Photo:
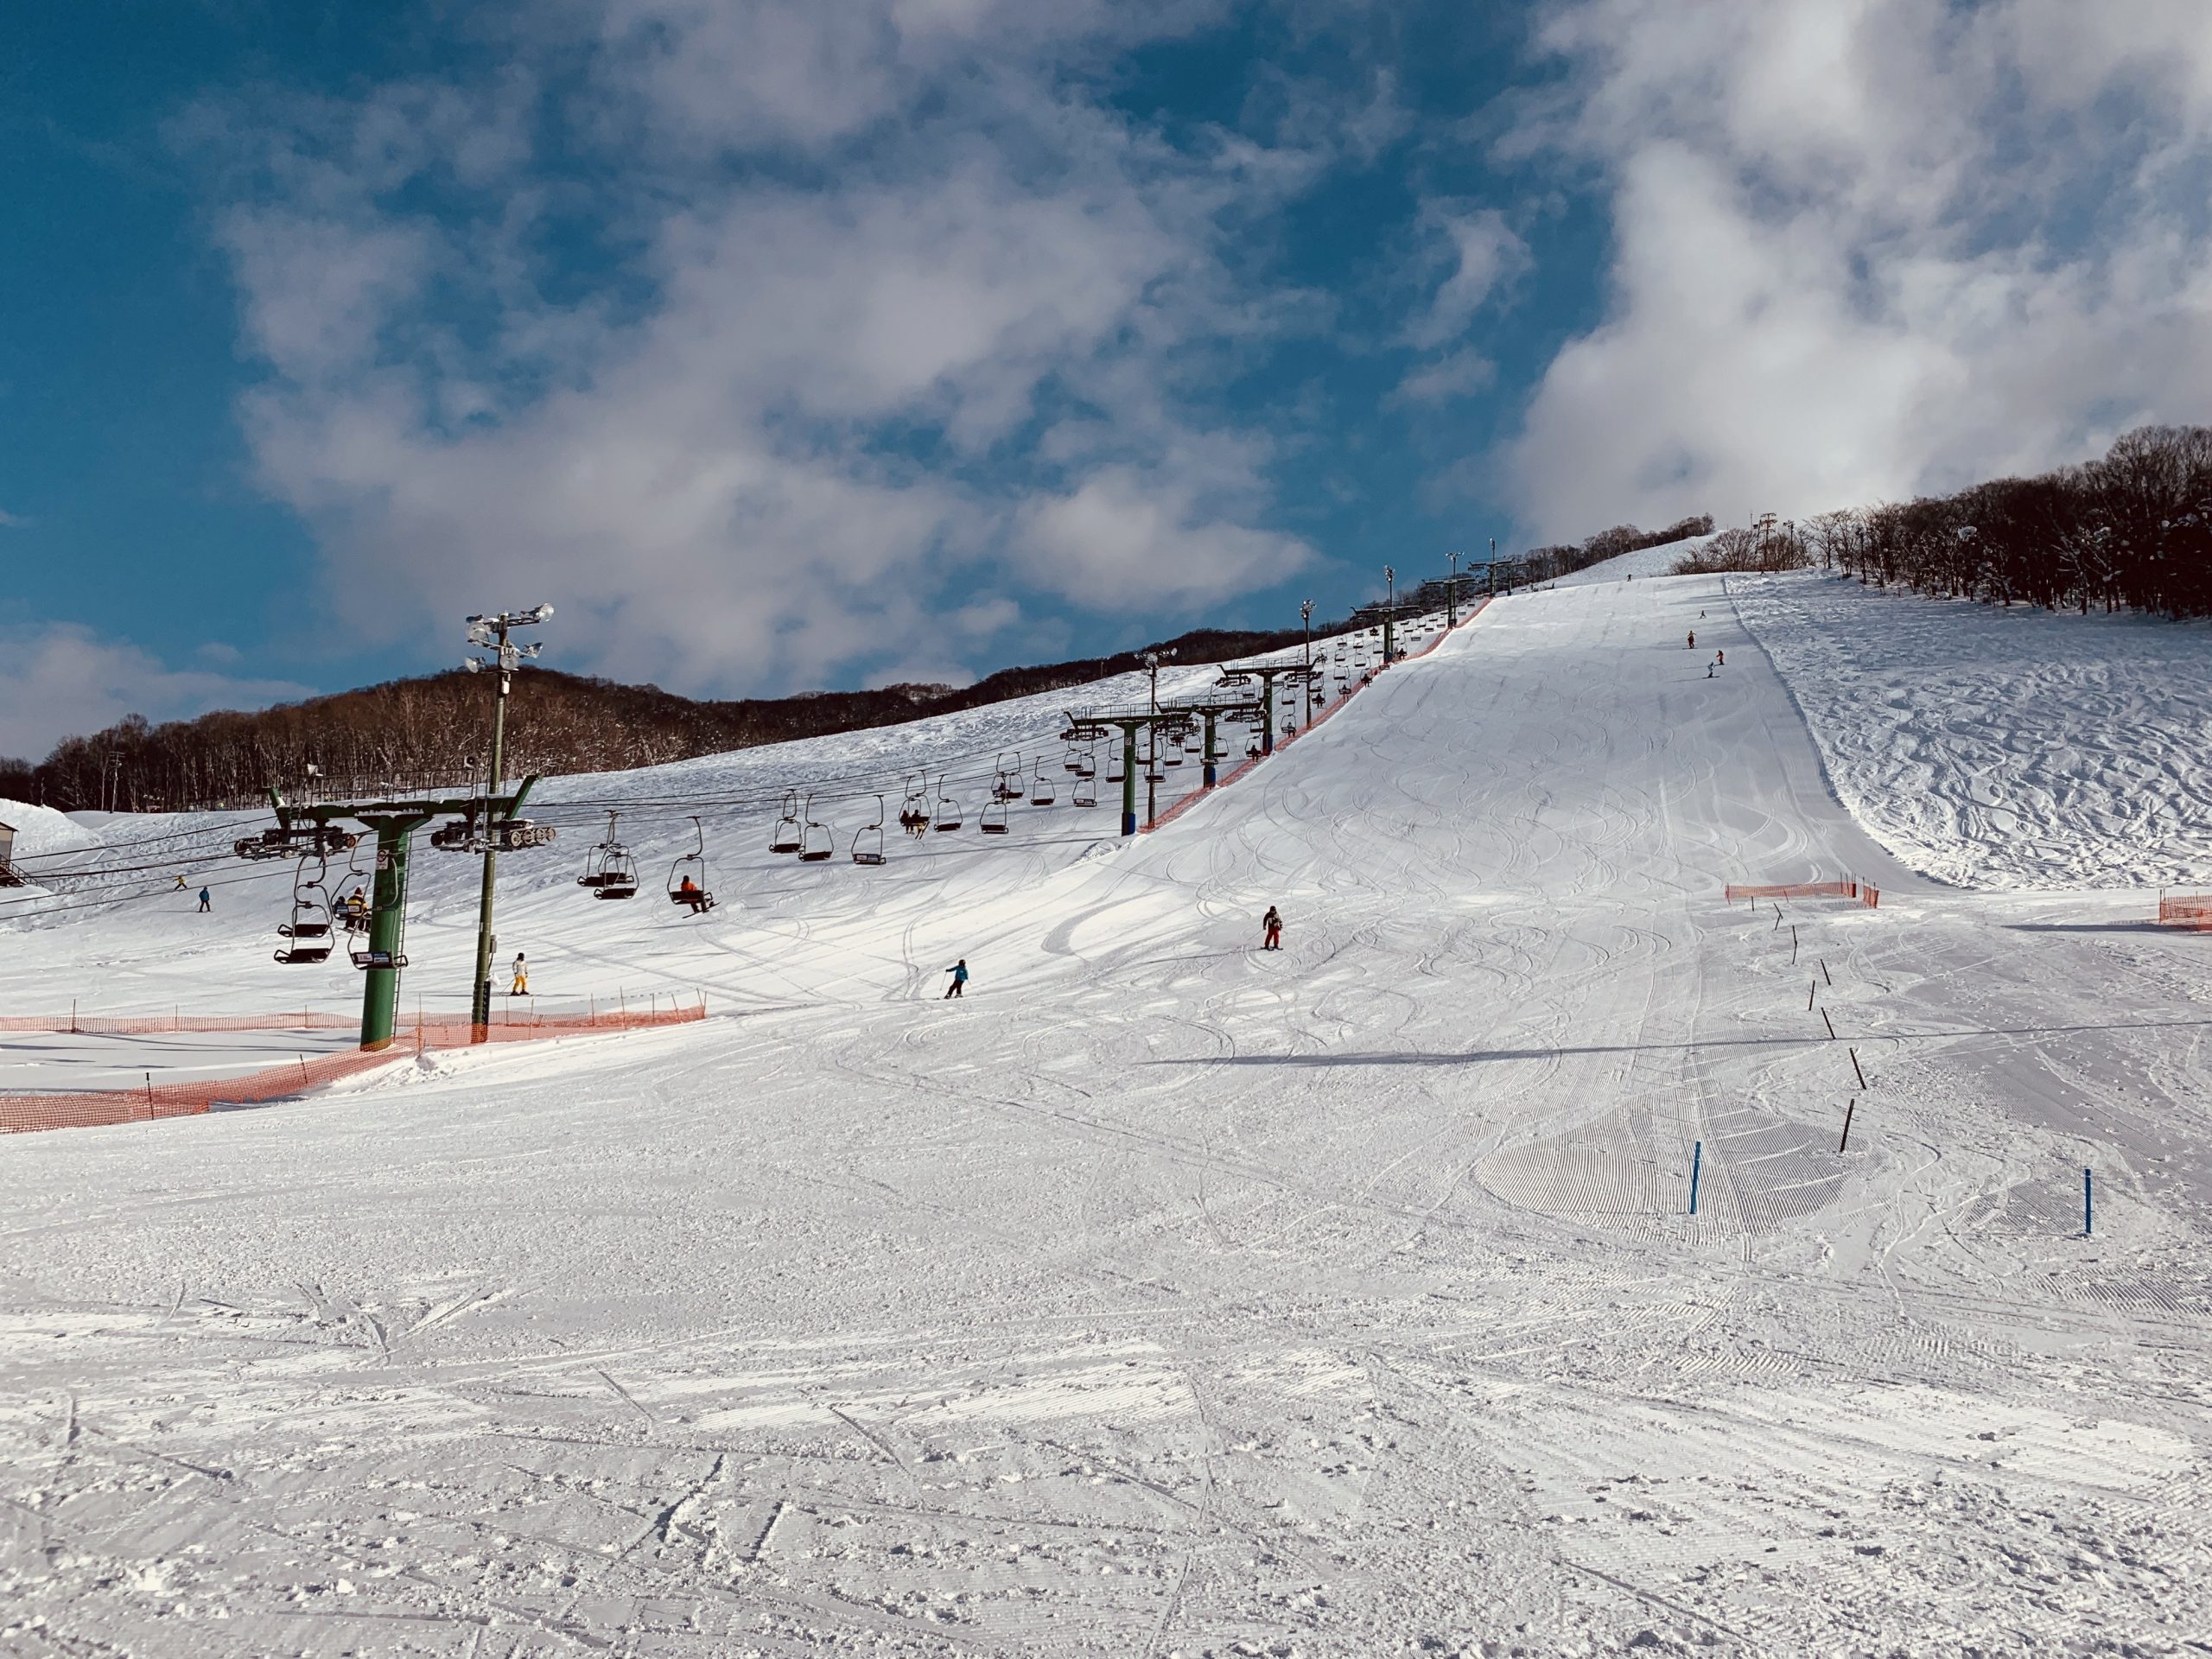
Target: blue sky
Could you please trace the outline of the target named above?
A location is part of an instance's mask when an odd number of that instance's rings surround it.
[[[943,677],[1120,646],[1200,623],[1283,625],[1309,594],[1329,613],[1496,536],[1508,547],[1693,513],[1807,512],[2082,458],[2141,421],[2201,419],[2212,353],[2204,167],[2212,125],[2212,47],[2197,3],[1908,0],[1255,5],[1220,0],[578,0],[372,7],[170,0],[13,10],[1,25],[0,204],[0,753],[29,753],[135,709],[157,719],[424,671],[455,659],[463,612],[551,599],[547,661],[706,696]]]

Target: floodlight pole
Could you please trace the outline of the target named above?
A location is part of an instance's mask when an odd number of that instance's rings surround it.
[[[1135,798],[1135,785],[1137,758],[1136,733],[1140,722],[1125,721],[1121,723],[1123,738],[1123,792],[1122,834],[1125,836],[1133,836],[1138,832]]]
[[[1304,651],[1304,717],[1301,727],[1310,727],[1313,718],[1313,695],[1311,619],[1314,602],[1308,599],[1302,601],[1300,607],[1301,619],[1305,634]]]
[[[1490,560],[1487,569],[1489,597],[1495,598],[1497,590],[1496,573],[1497,569],[1496,550],[1497,543],[1494,536],[1489,538]]]
[[[493,932],[498,838],[492,818],[491,803],[500,792],[503,782],[505,704],[511,692],[513,673],[525,656],[536,656],[539,646],[518,647],[510,643],[509,635],[513,627],[538,625],[551,616],[552,607],[544,604],[531,610],[469,618],[469,643],[494,651],[492,659],[468,658],[464,664],[472,672],[492,667],[497,676],[490,768],[484,788],[485,816],[482,828],[485,834],[477,943],[471,1001],[472,1043],[489,1040],[493,953],[497,944]]]
[[[1386,667],[1395,661],[1395,571],[1393,567],[1386,565],[1385,569],[1387,599],[1382,646],[1383,663]]]
[[[1455,550],[1449,555],[1451,571],[1447,589],[1447,630],[1457,627],[1456,596],[1457,593],[1457,567],[1462,554]]]

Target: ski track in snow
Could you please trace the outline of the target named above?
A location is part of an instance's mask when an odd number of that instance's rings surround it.
[[[2196,1652],[2208,1627],[2208,941],[2138,929],[2143,893],[1967,892],[1916,874],[2047,885],[2104,879],[2091,830],[2044,838],[2037,866],[1958,812],[1884,817],[1875,758],[1835,736],[1880,685],[1838,667],[1906,613],[1840,585],[1637,580],[1516,595],[1157,835],[1116,842],[1110,811],[1022,809],[997,840],[933,834],[874,872],[766,855],[776,791],[978,757],[1048,736],[1068,693],[938,722],[546,787],[547,816],[587,826],[586,800],[630,800],[632,839],[665,867],[691,831],[652,800],[713,791],[749,802],[705,814],[722,909],[695,922],[654,897],[594,904],[572,882],[585,832],[503,865],[501,935],[560,999],[708,991],[704,1026],[404,1059],[305,1102],[156,1125],[0,1140],[0,1650],[32,1655],[967,1655]],[[0,996],[9,1012],[53,1008],[89,979],[103,1011],[346,1005],[351,975],[267,963],[285,880],[257,872],[202,918],[169,896],[0,927]],[[406,995],[449,1007],[467,976],[475,863],[421,856]],[[72,1066],[205,1065],[215,1044],[25,1045],[4,1038],[0,1080],[22,1087]],[[1726,906],[1721,884],[1853,871],[1883,887],[1883,905]],[[1919,752],[1914,791],[1942,798],[1984,729],[1961,717]],[[963,954],[976,972],[966,1001],[942,1002],[943,968]],[[1845,1155],[1835,1141],[1853,1084],[1847,1046],[1868,1073]],[[1287,918],[1282,953],[1254,949],[1269,901]],[[2099,1178],[2096,1236],[2080,1234],[2082,1166]],[[1991,624],[1965,607],[1927,607],[1961,639]],[[1699,1214],[1686,1214],[1692,1146],[1703,1143]]]
[[[2212,727],[2212,625],[1999,607],[1862,587],[1849,577],[1811,573],[1728,578],[1734,608],[1796,691],[1840,795],[1878,839],[1915,869],[1963,888],[2018,889],[2212,884],[2212,779],[2205,762]]]

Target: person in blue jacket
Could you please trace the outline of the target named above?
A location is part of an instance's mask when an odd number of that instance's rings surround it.
[[[951,968],[946,970],[952,975],[952,981],[944,995],[946,1000],[963,996],[965,985],[969,976],[965,961],[963,957]]]

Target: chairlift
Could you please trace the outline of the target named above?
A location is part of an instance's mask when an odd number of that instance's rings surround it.
[[[1056,790],[1046,775],[1041,756],[1036,767],[1029,797],[1030,804],[1038,807],[1051,807],[1056,804]]]
[[[373,899],[367,895],[364,882],[373,884],[373,876],[359,868],[358,846],[349,851],[347,872],[341,879],[340,887],[346,890],[346,896],[334,912],[348,936],[365,934],[370,931],[373,912]]]
[[[1185,754],[1185,744],[1184,735],[1179,731],[1173,738],[1172,745],[1163,758],[1165,766],[1174,766],[1183,765]]]
[[[985,804],[979,821],[979,829],[984,835],[1004,835],[1009,832],[1007,802],[996,798],[995,793],[995,798]]]
[[[1066,751],[1064,760],[1064,770],[1071,774],[1080,775],[1084,764],[1084,751],[1071,743]]]
[[[810,862],[826,861],[835,855],[835,832],[812,818],[812,796],[810,792],[807,798],[802,848],[799,854],[800,861]]]
[[[772,833],[769,850],[773,854],[799,853],[804,842],[804,833],[799,816],[798,796],[794,789],[785,793],[780,816]]]
[[[715,909],[716,901],[709,886],[708,864],[704,857],[703,830],[700,817],[695,814],[691,819],[695,826],[696,844],[694,852],[680,855],[671,866],[666,886],[667,896],[672,903],[688,906],[694,917]]]
[[[327,959],[333,949],[334,922],[324,882],[327,859],[319,851],[302,857],[296,875],[289,920],[278,927],[279,936],[289,942],[273,953],[275,961],[291,966],[320,963]],[[317,867],[312,877],[307,874],[310,857]]]
[[[911,782],[906,790],[898,822],[906,833],[918,837],[926,833],[930,825],[931,817],[926,796],[925,776]]]
[[[1111,744],[1109,748],[1108,775],[1106,780],[1109,785],[1122,783],[1125,779],[1125,751],[1122,744]]]
[[[1098,804],[1095,765],[1079,774],[1073,786],[1071,804],[1076,808],[1095,808]]]
[[[877,812],[874,822],[856,831],[851,847],[850,855],[853,864],[868,867],[880,867],[887,862],[884,849],[883,826],[884,823],[884,798],[879,793]]]
[[[933,828],[939,832],[956,831],[963,826],[963,815],[959,802],[945,792],[945,777],[941,773],[937,809]]]
[[[997,802],[1008,802],[1020,799],[1023,793],[1020,755],[1016,753],[1011,772],[1006,766],[1003,753],[997,760],[991,798]]]
[[[634,897],[639,887],[634,857],[617,836],[618,814],[610,810],[608,829],[603,840],[587,853],[585,869],[576,880],[597,899],[625,899]]]

